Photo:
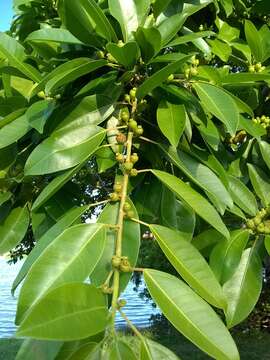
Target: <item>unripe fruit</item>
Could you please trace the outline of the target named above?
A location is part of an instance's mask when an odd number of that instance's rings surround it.
[[[253,230],[255,229],[255,225],[253,220],[251,219],[247,221],[247,227]]]
[[[123,41],[121,40],[119,40],[117,44],[118,47],[123,47],[124,45]]]
[[[125,162],[124,165],[124,167],[126,171],[130,171],[133,167],[133,163],[131,162]]]
[[[200,63],[199,59],[196,59],[195,64],[195,66],[198,66]]]
[[[117,63],[116,59],[109,53],[107,55],[108,62],[109,61],[113,63]]]
[[[262,219],[261,218],[261,217],[257,215],[254,219],[255,220],[253,220],[255,225],[258,226],[260,224],[261,224]]]
[[[260,62],[258,63],[256,63],[255,66],[255,70],[258,71],[262,68],[262,66]]]
[[[97,51],[97,53],[96,53],[98,58],[102,59],[106,56],[105,55],[103,51]]]
[[[116,156],[116,160],[121,163],[123,163],[125,159],[123,154],[117,153]]]
[[[173,81],[174,79],[174,75],[172,74],[170,74],[167,79],[169,81]]]
[[[114,191],[118,193],[120,193],[122,190],[122,184],[120,182],[116,182],[113,187]]]
[[[190,69],[186,69],[184,73],[186,78],[189,78],[190,74]]]
[[[136,134],[140,136],[141,135],[145,132],[144,131],[142,127],[142,126],[139,125],[136,130]]]
[[[204,27],[202,23],[199,27],[199,31],[203,31],[204,29]]]
[[[257,227],[257,231],[260,233],[264,233],[265,229],[265,225],[262,223],[260,223]]]
[[[190,72],[191,75],[194,76],[198,75],[198,71],[195,67],[191,67]]]
[[[131,209],[131,205],[129,203],[125,202],[124,206],[124,210],[127,211],[129,211]]]
[[[130,117],[128,112],[125,111],[121,113],[121,120],[127,123],[128,122]]]
[[[267,213],[265,209],[261,209],[259,213],[261,217],[265,217],[267,214]]]
[[[121,257],[114,255],[112,258],[112,262],[111,262],[113,267],[118,268],[120,266],[121,262]]]
[[[37,96],[42,99],[45,99],[46,97],[45,92],[43,91],[39,91],[41,92],[38,92]]]
[[[248,69],[248,70],[250,73],[254,73],[256,70],[255,71],[255,66],[254,65],[250,65]]]
[[[270,234],[270,227],[266,226],[265,225],[264,233],[266,234]]]
[[[134,168],[130,170],[130,176],[132,177],[136,177],[138,174],[138,170]]]
[[[137,129],[137,122],[133,119],[131,119],[128,124],[130,128],[130,129],[134,130]]]
[[[119,199],[119,195],[115,192],[113,193],[112,193],[108,196],[110,196],[110,200],[114,202],[118,201]]]
[[[128,258],[124,257],[122,257],[122,260],[120,266],[120,271],[125,272],[131,272],[132,270],[132,269],[128,260]]]
[[[137,154],[138,153],[133,153],[130,158],[131,161],[134,165],[137,161],[138,163],[139,158]]]
[[[129,95],[130,93],[130,98],[134,100],[136,98],[137,88],[133,87],[135,88],[131,89]]]
[[[129,210],[126,214],[129,219],[133,218],[134,216],[134,212],[131,210]]]
[[[120,299],[118,302],[118,306],[121,308],[125,306],[126,306],[127,302],[125,299]]]
[[[116,137],[116,141],[120,144],[124,144],[127,140],[126,135],[122,133],[119,133]]]
[[[126,102],[130,103],[130,95],[126,94],[124,98]]]

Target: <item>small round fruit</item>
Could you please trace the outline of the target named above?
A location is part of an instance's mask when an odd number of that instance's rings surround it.
[[[117,63],[116,59],[109,53],[107,55],[108,62],[109,61],[113,63]]]
[[[119,40],[117,44],[118,47],[123,47],[124,46],[124,42],[121,40]]]
[[[195,67],[191,67],[190,72],[191,76],[195,76],[198,75],[198,71]]]
[[[136,177],[138,174],[138,170],[134,168],[130,170],[130,176],[132,177]]]
[[[265,226],[264,233],[269,235],[270,233],[270,227],[269,226]]]
[[[255,70],[258,71],[262,68],[262,64],[259,62],[255,64]]]
[[[250,65],[248,69],[248,70],[250,73],[254,73],[256,70],[255,71],[255,66],[254,65]]]
[[[121,257],[114,255],[112,258],[112,266],[116,268],[118,268],[120,266],[121,262]]]
[[[254,230],[256,226],[255,225],[253,220],[251,219],[247,221],[247,227],[253,230]]]
[[[134,130],[137,129],[137,124],[136,120],[132,119],[131,119],[128,124],[130,129]]]
[[[189,78],[190,74],[190,69],[188,69],[190,68],[186,69],[184,73],[186,78]]]
[[[122,190],[122,184],[120,182],[116,182],[113,187],[114,191],[118,193],[120,193]]]
[[[114,192],[110,194],[110,200],[114,202],[117,202],[119,199],[119,195],[115,192]]]
[[[253,221],[254,221],[254,223],[257,227],[260,223],[261,224],[262,219],[261,218],[260,216],[256,215],[256,216]]]
[[[106,56],[105,55],[103,51],[97,51],[97,53],[96,53],[98,58],[102,59]]]
[[[125,299],[122,299],[118,300],[118,306],[121,308],[125,306],[126,306],[127,302]]]
[[[124,165],[125,170],[127,171],[131,171],[131,170],[133,167],[133,163],[131,162],[125,162]]]
[[[131,89],[129,94],[131,99],[135,99],[136,98],[137,88],[133,87],[135,88]]]
[[[200,62],[199,59],[196,59],[195,64],[195,66],[199,66]]]
[[[139,125],[136,130],[136,134],[140,136],[141,135],[145,132],[144,131],[142,127],[142,126]]]
[[[130,117],[128,112],[125,111],[121,113],[121,120],[127,123],[129,121]]]
[[[259,213],[261,217],[265,217],[267,215],[267,211],[265,209],[261,209]]]
[[[39,91],[41,92],[38,92],[37,96],[42,99],[45,99],[46,97],[45,92],[43,91]]]
[[[117,153],[116,156],[116,160],[121,163],[123,163],[125,159],[123,154]]]
[[[133,153],[130,158],[131,161],[134,165],[137,161],[138,163],[139,158],[137,153]]]
[[[130,96],[131,95],[126,94],[124,98],[126,102],[130,103],[130,99],[131,101]]]
[[[265,225],[262,223],[260,223],[257,227],[257,231],[260,233],[264,233],[265,229]]]
[[[174,75],[172,74],[170,74],[167,79],[169,81],[173,81],[174,79]]]
[[[131,209],[131,205],[127,202],[125,202],[124,207],[124,211],[129,211]]]
[[[119,133],[116,137],[116,142],[117,140],[118,144],[124,144],[127,140],[126,135],[122,133]]]

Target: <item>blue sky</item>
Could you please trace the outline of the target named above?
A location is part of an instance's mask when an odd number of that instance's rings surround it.
[[[12,0],[0,0],[0,31],[4,31],[9,29],[10,23],[13,15],[12,8]]]

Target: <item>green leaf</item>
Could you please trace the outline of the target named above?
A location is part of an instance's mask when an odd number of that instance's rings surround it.
[[[72,124],[66,130],[65,128],[54,131],[52,135],[35,148],[27,160],[25,167],[25,175],[39,175],[51,173],[67,169],[84,162],[87,157],[90,157],[100,144],[105,136],[105,132],[102,128],[95,126],[89,126],[83,125],[79,127]]]
[[[33,337],[37,339],[58,340],[68,341],[81,339],[98,333],[105,329],[107,323],[108,311],[104,296],[101,290],[96,288],[92,285],[77,283],[70,283],[58,287],[50,291],[29,311],[28,315],[22,323],[16,333],[16,337]]]
[[[187,55],[180,60],[170,64],[164,67],[145,80],[142,85],[140,85],[138,89],[137,94],[138,99],[141,99],[157,87],[162,84],[163,81],[167,80],[168,76],[172,74],[178,70],[184,62],[185,63],[190,57],[190,55]]]
[[[163,99],[159,104],[157,111],[157,121],[160,129],[167,139],[168,139],[172,146],[177,147],[180,139],[185,129],[186,121],[186,111],[184,105],[176,104],[171,103]]]
[[[35,129],[41,134],[43,133],[43,130],[47,120],[49,119],[54,110],[55,106],[55,102],[50,100],[42,100],[37,102],[36,102],[28,108],[28,109],[25,114],[26,117],[31,127]]]
[[[103,224],[79,224],[67,229],[48,245],[31,267],[26,277],[20,292],[18,303],[16,318],[16,323],[20,324],[32,307],[36,305],[46,292],[60,285],[73,281],[84,281],[94,270],[102,255],[104,250],[106,238],[106,232]]]
[[[262,61],[263,57],[263,49],[260,34],[257,30],[253,23],[249,20],[245,20],[245,28],[244,26],[246,39],[251,50],[252,54],[257,62],[258,62]]]
[[[107,60],[90,60],[87,58],[78,58],[70,61],[73,65],[71,69],[66,70],[66,63],[65,63],[57,68],[57,73],[47,83],[45,87],[45,93],[48,95],[54,93],[58,88],[70,83],[80,77],[94,71],[107,64]]]
[[[161,214],[162,224],[168,227],[174,228],[180,232],[185,239],[189,241],[192,239],[196,221],[195,214],[188,204],[182,202],[176,198],[175,194],[171,191],[164,185],[162,190],[161,207],[160,212]],[[158,203],[154,201],[153,207],[158,208]],[[152,199],[154,194],[150,193]],[[151,190],[155,191],[153,188]],[[149,197],[149,191],[148,194]]]
[[[180,179],[172,175],[162,171],[155,170],[151,170],[153,174],[159,178],[169,189],[175,193],[178,198],[187,202],[196,213],[223,235],[226,237],[229,237],[229,233],[226,227],[222,221],[219,215],[213,206],[201,195]]]
[[[151,295],[163,313],[177,330],[180,332],[197,346],[212,357],[218,359],[236,360],[240,359],[236,346],[230,334],[219,317],[210,306],[187,286],[184,282],[173,276],[156,270],[144,270],[144,276],[146,283]]]
[[[135,0],[137,1],[129,0],[124,1],[120,0],[109,0],[109,9],[111,14],[119,23],[121,27],[122,32],[124,41],[126,42],[129,40],[133,39],[133,32],[137,30],[137,29],[145,20],[147,16],[150,9],[150,0]]]
[[[172,0],[155,0],[152,5],[153,9],[153,12],[156,19],[160,13],[162,13],[168,6]]]
[[[191,33],[178,37],[165,46],[167,47],[171,47],[176,46],[187,43],[187,42],[191,42],[197,39],[199,39],[204,37],[213,36],[215,35],[215,33],[211,31],[199,31],[201,32]]]
[[[218,280],[222,285],[231,278],[236,269],[239,264],[241,257],[249,238],[249,231],[241,229],[232,232],[229,240],[224,240],[216,245],[212,252],[210,256],[210,265]]]
[[[137,262],[139,252],[141,235],[140,232],[140,226],[138,223],[125,219],[123,226],[123,232],[122,255],[128,257],[131,266],[135,267]],[[115,252],[115,248],[116,234],[114,229],[108,229],[104,253],[100,261],[91,276],[91,282],[97,286],[102,285],[108,276],[109,273],[112,269],[111,259]],[[118,223],[119,204],[107,204],[98,218],[98,222],[101,223],[111,224],[113,225]],[[132,274],[130,273],[121,273],[120,278],[120,292],[124,291],[129,281]],[[131,206],[131,209],[134,213],[134,218],[138,220],[138,215],[135,207],[129,199],[128,201]]]
[[[89,355],[91,355],[92,351],[96,348],[97,344],[98,343],[92,342],[90,342],[82,346],[76,351],[69,356],[71,357],[68,357],[68,360],[89,360]]]
[[[162,250],[170,262],[185,281],[203,298],[209,303],[219,308],[226,308],[226,301],[221,288],[213,272],[204,258],[197,249],[178,232],[174,230],[158,225],[151,224],[149,227]]]
[[[186,153],[181,151],[177,151],[171,147],[170,147],[166,153],[171,161],[176,166],[197,185],[203,189],[206,193],[209,196],[210,200],[214,200],[214,204],[217,203],[220,209],[220,213],[224,213],[226,207],[232,208],[233,202],[230,195],[225,187],[221,181],[213,171],[209,167],[204,165],[196,160]]]
[[[52,242],[66,229],[77,221],[88,208],[88,206],[82,206],[84,207],[74,208],[66,212],[67,213],[41,237],[36,244],[25,260],[23,264],[12,285],[11,293],[14,295],[16,289],[25,277],[32,266],[42,253],[47,247]]]
[[[62,342],[52,341],[48,341],[31,339],[27,339],[25,340],[24,340],[16,356],[15,360],[35,360],[39,358],[43,360],[54,360],[62,345]]]
[[[268,168],[269,170],[270,168],[270,144],[264,141],[258,141],[259,145],[262,156],[262,157]]]
[[[139,48],[136,42],[135,41],[131,41],[121,46],[117,45],[113,43],[109,43],[106,47],[108,51],[117,61],[119,63],[126,67],[128,69],[132,69],[135,65],[139,57],[140,53]]]
[[[103,147],[105,148],[101,148],[95,152],[95,155],[99,173],[102,173],[114,166],[117,162],[115,158],[115,153],[108,147]]]
[[[10,213],[0,225],[0,255],[3,255],[14,248],[16,246],[22,241],[27,231],[29,224],[29,213],[27,207],[18,207],[13,209]]]
[[[144,339],[146,340],[141,342],[141,347],[140,360],[165,360],[163,359],[170,360],[179,360],[181,359],[177,356],[170,350],[164,346],[160,344],[159,343],[149,339]]]
[[[258,210],[257,202],[255,197],[251,191],[245,186],[241,180],[233,176],[229,176],[229,190],[234,202],[243,210],[248,214],[252,216],[254,216],[257,214]]]
[[[226,319],[228,327],[233,327],[241,322],[251,313],[259,298],[262,287],[262,266],[260,258],[253,247],[244,251],[241,258],[239,265],[231,279],[226,282],[223,288],[228,302],[228,306],[226,312]]]
[[[220,58],[223,62],[227,62],[232,53],[232,49],[230,45],[218,39],[214,39],[216,40],[207,40],[207,41],[211,48],[211,52]]]
[[[80,45],[84,44],[69,32],[69,31],[65,29],[51,28],[45,28],[31,32],[25,40],[25,41],[34,42],[49,42],[64,43]]]
[[[227,131],[234,135],[238,127],[239,119],[239,112],[237,107],[232,97],[227,94],[223,89],[213,85],[206,83],[196,83],[193,85],[201,101],[207,110],[208,111],[226,125]]]
[[[267,207],[270,203],[270,187],[269,176],[262,170],[260,168],[256,166],[251,164],[247,164],[249,173],[249,176],[253,187],[257,195],[262,201],[264,206]]]
[[[12,193],[8,191],[6,192],[0,192],[0,206],[4,204],[6,202],[12,197]]]
[[[5,55],[9,62],[11,66],[13,66],[17,69],[27,77],[35,82],[39,82],[41,79],[41,75],[38,70],[37,70],[32,66],[26,63],[27,56],[25,55],[24,48],[17,40],[2,32],[0,32],[0,52]]]
[[[68,30],[77,38],[83,42],[90,44],[92,46],[96,46],[100,43],[95,36],[95,33],[108,41],[117,41],[117,37],[113,28],[100,7],[94,0],[79,0],[75,2],[72,0],[61,0],[58,6],[59,13],[62,20]]]
[[[137,358],[132,349],[127,343],[120,339],[116,339],[111,346],[110,350],[109,351],[108,358],[111,360],[137,360]]]
[[[157,29],[153,27],[149,28],[145,28],[139,27],[136,32],[135,35],[136,40],[140,48],[143,61],[147,63],[158,53],[161,47],[161,35]]]
[[[223,85],[231,85],[235,86],[236,83],[239,87],[239,84],[243,83],[244,84],[250,83],[250,85],[252,85],[258,81],[258,82],[269,81],[270,79],[270,74],[264,73],[232,73],[223,77],[222,80]]]
[[[208,250],[209,246],[211,249],[215,244],[223,241],[227,239],[226,238],[214,229],[208,229],[202,232],[192,239],[192,244],[201,252],[205,252],[203,251]]]
[[[22,115],[15,120],[1,128],[0,131],[0,149],[4,148],[16,142],[31,130],[31,127],[26,116]]]
[[[266,236],[265,237],[264,241],[265,247],[266,249],[269,255],[270,255],[270,236],[268,235]]]

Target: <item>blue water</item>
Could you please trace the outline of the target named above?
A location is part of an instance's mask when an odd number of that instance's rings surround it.
[[[8,338],[14,335],[16,328],[14,324],[18,292],[16,292],[15,297],[12,297],[10,291],[12,283],[22,264],[21,262],[14,265],[8,265],[5,259],[0,258],[0,338]],[[127,300],[127,304],[123,309],[123,310],[132,322],[139,327],[146,327],[150,325],[149,319],[152,314],[157,312],[150,303],[143,300],[139,297],[139,292],[133,291],[134,285],[131,281],[126,290],[121,297]],[[120,326],[125,326],[125,321],[119,316],[117,316],[117,324]],[[142,284],[139,289],[143,289],[144,285]]]

